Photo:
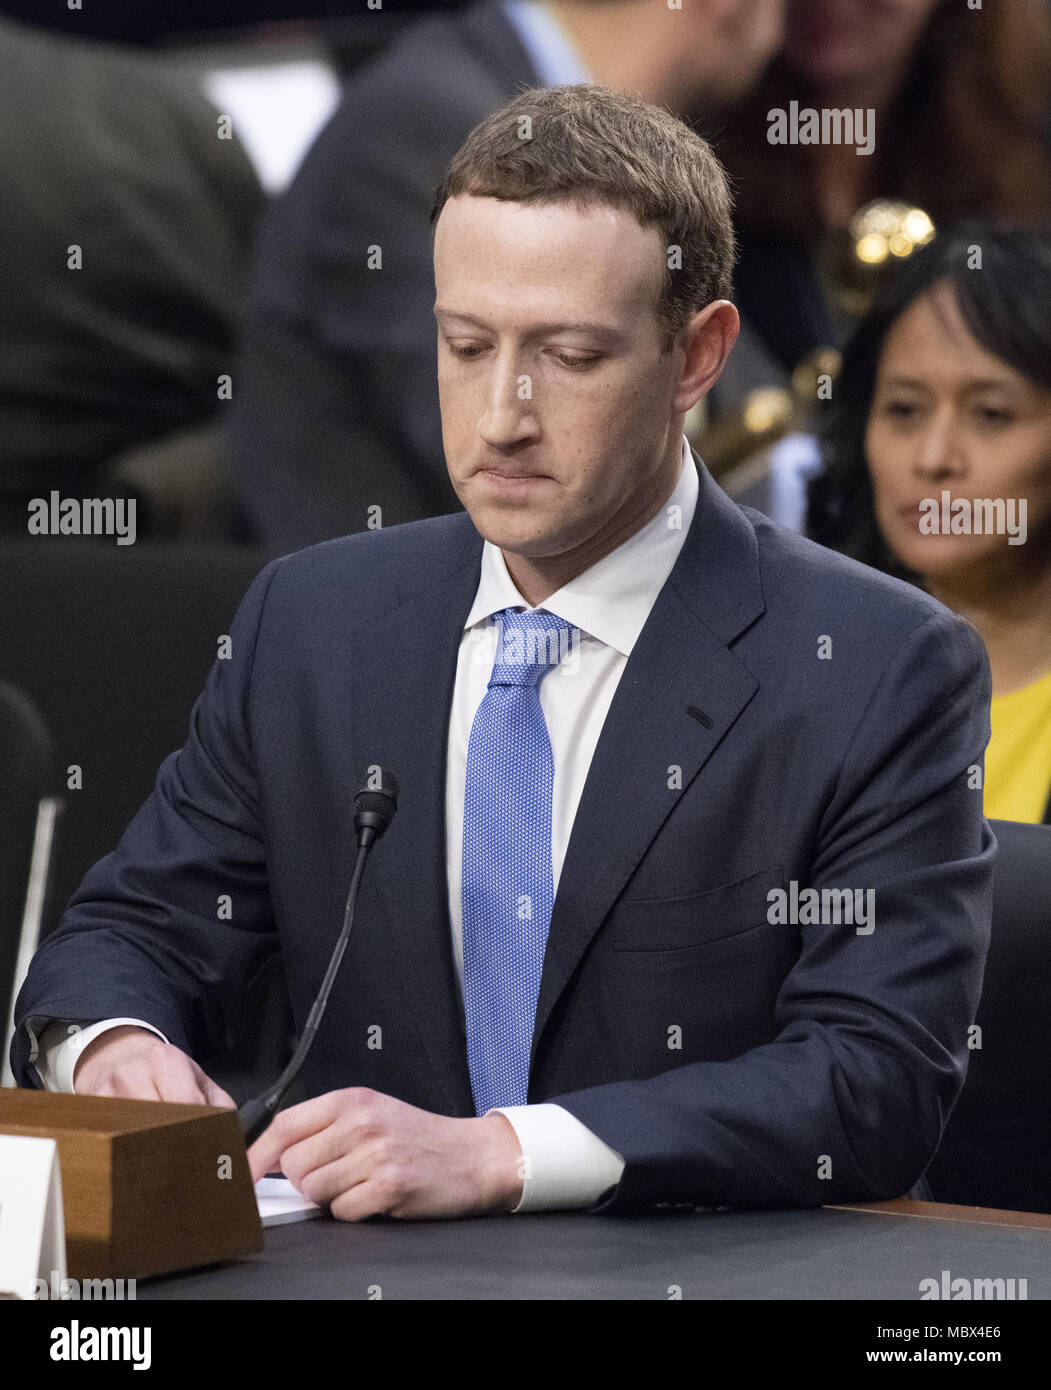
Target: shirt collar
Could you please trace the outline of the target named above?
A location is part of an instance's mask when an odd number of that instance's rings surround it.
[[[693,518],[699,491],[699,479],[686,436],[682,441],[683,456],[678,480],[671,496],[643,528],[538,605],[628,657],[679,554]],[[486,622],[493,614],[511,606],[530,608],[510,577],[501,549],[486,540],[483,545],[480,578],[475,599],[464,625],[465,630]],[[677,525],[669,525],[669,517],[675,515]]]
[[[545,6],[533,0],[503,0],[503,8],[517,31],[539,76],[546,86],[587,83],[593,81],[565,32]]]

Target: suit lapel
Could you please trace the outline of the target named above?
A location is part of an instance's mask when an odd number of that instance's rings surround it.
[[[726,646],[764,611],[754,530],[737,506],[724,494],[698,459],[700,489],[694,517],[680,554],[629,657],[600,735],[575,818],[559,882],[548,937],[533,1040],[533,1057],[555,1005],[589,944],[672,809],[757,690],[757,682]],[[668,790],[668,769],[681,767],[682,791]]]
[[[400,779],[399,811],[374,853],[370,873],[388,908],[388,956],[406,993],[404,1003],[418,1025],[427,1051],[431,1084],[443,1092],[445,1113],[473,1115],[460,1004],[451,947],[445,843],[445,791],[448,726],[461,633],[479,581],[482,541],[466,513],[448,520],[448,538],[434,560],[401,579],[398,608],[371,621],[353,634],[354,677],[351,706],[356,745],[363,756],[390,769]]]

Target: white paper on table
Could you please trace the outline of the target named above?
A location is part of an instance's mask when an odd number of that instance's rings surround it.
[[[311,1219],[322,1214],[322,1208],[311,1202],[298,1192],[288,1179],[264,1177],[255,1183],[255,1191],[263,1228]]]

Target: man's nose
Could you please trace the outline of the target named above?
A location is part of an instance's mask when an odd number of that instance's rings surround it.
[[[536,433],[532,379],[520,366],[512,354],[508,353],[495,360],[486,389],[485,407],[478,426],[480,436],[493,447],[507,446]]]

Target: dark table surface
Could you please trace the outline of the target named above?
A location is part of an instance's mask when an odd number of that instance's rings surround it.
[[[948,1278],[1027,1280],[1024,1292],[1016,1281],[1016,1298],[1051,1298],[1051,1217],[901,1200],[882,1204],[766,1212],[669,1213],[636,1218],[597,1217],[579,1213],[547,1213],[451,1221],[342,1223],[328,1217],[268,1229],[263,1253],[223,1266],[140,1282],[138,1300],[209,1299],[544,1299],[841,1299],[920,1300],[922,1280]]]

